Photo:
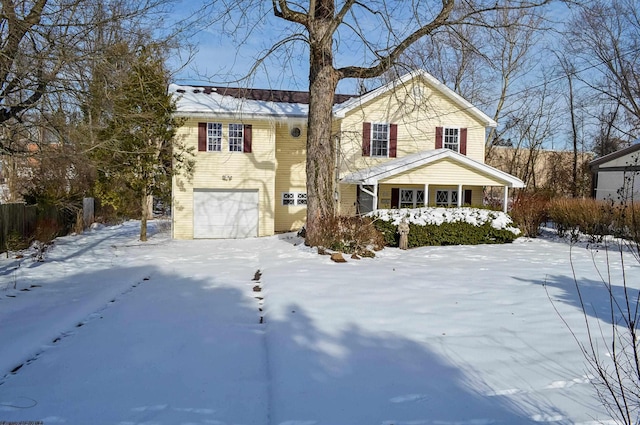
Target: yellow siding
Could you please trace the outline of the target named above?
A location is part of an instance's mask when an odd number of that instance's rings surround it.
[[[397,158],[416,152],[435,148],[435,127],[452,127],[467,128],[467,156],[480,162],[484,162],[485,125],[468,112],[463,110],[440,92],[421,80],[415,79],[406,84],[371,101],[349,112],[340,122],[341,157],[339,167],[342,174],[375,165],[389,159],[381,158],[362,157],[362,122],[383,123],[394,123],[398,125]]]
[[[306,206],[300,206],[282,205],[282,194],[286,192],[306,193],[306,122],[286,124],[277,124],[275,128],[276,132],[276,157],[277,167],[275,181],[275,231],[280,232],[300,229],[306,220]],[[299,137],[295,138],[290,134],[293,127],[299,127],[302,131]]]
[[[473,186],[503,186],[504,182],[487,175],[482,174],[462,164],[456,163],[449,159],[444,159],[422,167],[405,172],[384,180],[383,183],[386,183],[398,185],[402,184],[406,185],[415,184],[441,184],[443,183],[455,185],[459,184]]]
[[[357,191],[357,185],[338,184],[339,197],[338,214],[346,216],[354,216],[356,213]]]
[[[226,127],[230,123],[239,123],[241,120],[208,120],[210,122],[221,122],[223,126],[223,152],[198,152],[198,122],[203,122],[207,120],[190,119],[178,131],[177,137],[194,150],[196,164],[193,177],[189,180],[183,176],[175,176],[173,183],[173,237],[177,239],[193,239],[193,188],[230,190],[239,189],[257,189],[259,194],[259,236],[274,234],[274,206],[276,199],[274,190],[275,172],[275,124],[265,121],[242,121],[242,124],[252,124],[252,153],[229,152]],[[231,180],[223,180],[223,176],[231,176]]]

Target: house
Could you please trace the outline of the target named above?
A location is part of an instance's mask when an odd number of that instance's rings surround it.
[[[509,188],[525,187],[521,180],[484,163],[486,129],[497,125],[492,119],[424,71],[415,71],[362,96],[335,95],[333,131],[337,153],[335,202],[339,213],[345,215],[361,214],[380,208],[408,208],[424,206],[482,205],[484,188],[497,186],[503,190],[505,210]],[[309,93],[286,91],[172,85],[169,90],[177,98],[177,115],[186,118],[176,137],[196,150],[195,174],[190,178],[180,174],[173,177],[172,228],[174,238],[226,238],[260,236],[298,229],[304,224],[306,215],[306,128]]]
[[[628,147],[598,158],[589,163],[592,174],[592,196],[597,200],[611,200],[624,202],[635,200],[640,200],[640,139]]]

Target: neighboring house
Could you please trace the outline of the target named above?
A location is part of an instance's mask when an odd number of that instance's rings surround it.
[[[362,96],[335,95],[333,130],[337,153],[335,198],[338,212],[343,215],[353,215],[381,208],[409,208],[425,206],[481,205],[485,187],[499,187],[503,190],[505,210],[509,188],[525,187],[521,180],[484,163],[486,128],[497,126],[494,121],[426,72],[416,71]],[[177,115],[187,119],[177,136],[187,145],[197,149],[195,172],[191,179],[183,175],[174,176],[172,203],[173,237],[180,239],[201,238],[226,238],[260,236],[299,229],[306,219],[306,127],[308,107],[308,93],[300,92],[171,85],[170,92],[177,97]]]
[[[632,145],[628,147],[601,157],[590,162],[590,166],[592,173],[593,197],[598,200],[611,200],[624,202],[635,200],[640,200],[640,139]]]

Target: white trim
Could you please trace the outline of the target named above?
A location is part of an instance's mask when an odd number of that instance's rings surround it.
[[[468,112],[482,122],[487,127],[497,127],[497,122],[488,116],[427,72],[423,70],[415,70],[385,85],[362,96],[353,98],[345,102],[334,107],[334,116],[338,118],[344,118],[347,113],[355,109],[381,95],[389,91],[395,90],[399,86],[404,85],[415,78],[421,78],[455,103],[463,110]]]
[[[369,141],[369,153],[371,158],[389,158],[390,148],[390,142],[391,124],[384,122],[371,122],[370,128]],[[374,141],[373,135],[374,133],[374,126],[386,126],[386,136],[387,134],[386,143],[386,155],[374,155],[373,143]]]
[[[478,172],[484,173],[492,177],[505,182],[507,187],[521,188],[525,187],[524,182],[518,178],[514,176],[490,166],[474,160],[466,156],[451,150],[442,148],[433,150],[423,151],[400,158],[392,159],[383,163],[364,169],[345,175],[340,178],[340,183],[353,184],[364,184],[371,185],[376,184],[380,181],[407,171],[447,158],[467,166]]]
[[[429,185],[427,182],[424,186],[424,194],[425,192],[424,199],[424,207],[428,207],[429,203]]]
[[[503,212],[506,213],[507,213],[508,207],[508,186],[504,186],[504,190],[503,207]]]
[[[447,139],[447,130],[456,130],[457,132],[456,137],[457,145],[457,149],[453,151],[456,152],[460,153],[461,141],[461,129],[460,127],[456,127],[444,126],[442,132],[442,147],[446,149]],[[449,148],[447,149],[454,150],[450,148]]]

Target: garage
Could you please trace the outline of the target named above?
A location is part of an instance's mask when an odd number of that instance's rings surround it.
[[[193,194],[194,208],[194,238],[242,238],[258,236],[259,204],[257,190],[236,190],[232,191],[220,190],[200,190],[196,189]]]

